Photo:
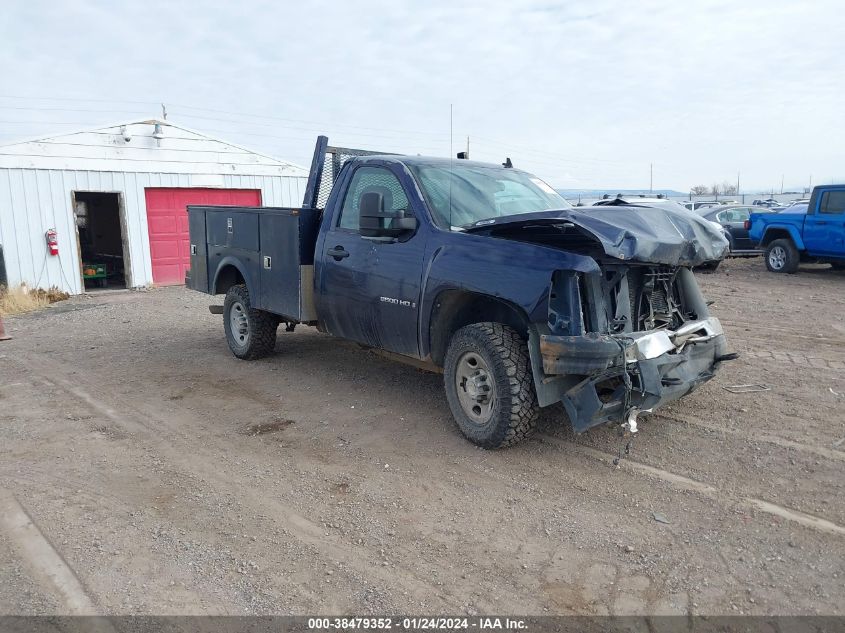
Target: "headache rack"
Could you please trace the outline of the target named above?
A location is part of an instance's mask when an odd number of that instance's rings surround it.
[[[390,155],[386,152],[328,146],[328,137],[321,135],[317,139],[310,172],[303,203],[303,208],[324,209],[334,183],[338,176],[344,164],[350,159],[361,156],[382,155]]]

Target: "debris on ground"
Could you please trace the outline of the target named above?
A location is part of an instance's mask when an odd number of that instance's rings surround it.
[[[743,356],[661,416],[644,417],[632,462],[648,468],[607,469],[620,443],[616,427],[597,427],[576,437],[566,424],[563,407],[543,409],[539,439],[504,451],[484,451],[466,442],[454,425],[442,393],[443,377],[363,354],[359,347],[304,328],[280,334],[275,354],[256,363],[234,359],[221,340],[222,320],[207,311],[207,297],[179,288],[73,297],[53,309],[14,318],[14,340],[2,343],[0,373],[0,613],[35,615],[67,612],[64,598],[2,528],[4,492],[22,501],[40,539],[57,553],[104,614],[216,612],[253,615],[287,613],[521,613],[526,614],[733,613],[733,605],[772,613],[844,615],[845,541],[837,529],[845,524],[841,398],[818,396],[844,376],[841,278],[806,265],[799,275],[767,275],[760,259],[733,262],[730,286],[721,275],[700,278],[705,296],[714,298],[729,341]],[[721,386],[755,382],[771,386],[769,392],[725,397]],[[688,485],[691,480],[725,492],[707,495]],[[824,337],[810,337],[805,324],[811,320]],[[749,510],[741,499],[763,501]]]
[[[772,389],[766,385],[756,384],[742,384],[740,385],[723,386],[723,389],[731,393],[741,394],[768,391]]]

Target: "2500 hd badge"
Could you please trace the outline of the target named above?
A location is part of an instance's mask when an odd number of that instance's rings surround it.
[[[381,302],[386,303],[397,305],[404,307],[416,308],[416,303],[414,302],[391,297],[381,296],[380,299]]]

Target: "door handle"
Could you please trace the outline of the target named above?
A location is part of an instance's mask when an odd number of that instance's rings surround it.
[[[344,258],[349,257],[350,253],[341,246],[337,246],[328,250],[327,254],[334,258],[337,262]]]
[[[826,225],[827,223],[827,221],[825,220],[817,220],[816,224],[819,225]]]

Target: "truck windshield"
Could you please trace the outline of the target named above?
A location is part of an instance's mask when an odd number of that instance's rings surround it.
[[[430,205],[434,221],[443,228],[470,226],[480,221],[504,216],[556,209],[572,208],[570,204],[541,179],[527,173],[510,168],[456,163],[452,167],[421,165],[409,165]]]

